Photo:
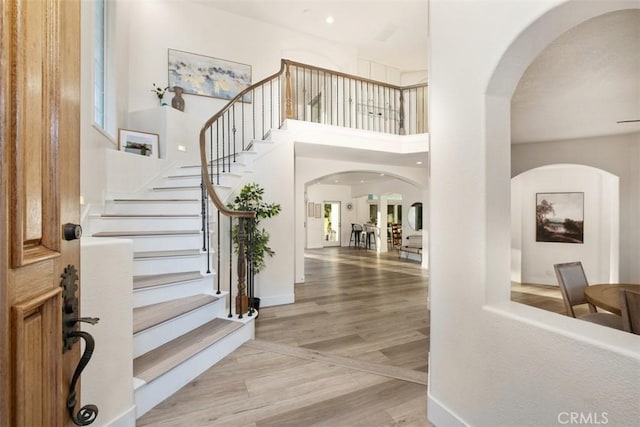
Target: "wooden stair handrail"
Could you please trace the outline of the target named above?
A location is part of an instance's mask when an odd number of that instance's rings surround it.
[[[202,126],[199,137],[202,176],[203,182],[211,199],[216,207],[222,214],[235,218],[255,218],[255,211],[238,211],[230,209],[224,205],[218,196],[208,174],[208,161],[206,157],[206,135],[207,129],[221,117],[237,102],[243,98],[246,94],[269,81],[277,77],[283,73],[285,69],[285,60],[282,60],[281,68],[278,72],[273,74],[246,88],[239,93],[224,106],[219,112],[214,115]]]

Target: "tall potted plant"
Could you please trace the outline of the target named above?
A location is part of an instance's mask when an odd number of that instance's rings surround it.
[[[249,230],[250,222],[245,220],[245,240],[244,245],[245,251],[244,255],[252,260],[254,273],[258,275],[266,266],[265,256],[271,257],[276,253],[269,246],[270,235],[265,229],[260,227],[260,220],[273,217],[281,213],[281,206],[277,203],[268,203],[263,200],[264,190],[258,183],[248,183],[241,190],[232,203],[227,205],[230,209],[244,211],[252,211],[256,212],[253,231],[253,236],[249,245]],[[236,254],[238,251],[238,223],[233,228],[232,235]],[[259,307],[259,299],[256,298],[253,305],[254,309]]]

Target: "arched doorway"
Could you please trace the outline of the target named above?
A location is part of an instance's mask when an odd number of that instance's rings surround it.
[[[511,179],[511,281],[532,284],[557,285],[555,275],[550,267],[555,263],[581,261],[590,279],[595,282],[618,282],[619,212],[619,178],[605,171],[584,165],[559,164],[535,168],[518,175]],[[547,202],[553,211],[549,216],[563,220],[571,215],[573,220],[582,222],[582,235],[580,239],[557,239],[552,236],[539,236],[536,232],[536,209],[541,200]],[[572,204],[574,200],[578,202],[574,211]]]

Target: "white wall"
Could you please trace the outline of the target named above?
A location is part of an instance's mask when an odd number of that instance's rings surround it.
[[[497,2],[488,1],[431,1],[430,6],[430,135],[431,139],[430,226],[430,269],[431,329],[428,416],[435,425],[520,426],[559,425],[561,413],[574,412],[607,418],[609,425],[634,425],[640,410],[640,351],[637,336],[509,301],[510,275],[510,99],[519,79],[528,65],[544,47],[563,32],[591,17],[623,7],[640,7],[639,1],[577,1]]]
[[[91,359],[82,375],[82,405],[95,404],[100,409],[95,425],[106,426],[135,426],[135,406],[133,392],[133,342],[132,297],[133,245],[131,240],[81,237],[81,317],[97,317],[101,320],[95,325],[81,324],[81,329],[90,333],[95,338],[95,349]]]
[[[307,187],[307,202],[312,202],[316,204],[321,204],[325,201],[340,202],[341,207],[340,212],[341,217],[340,222],[340,242],[341,246],[348,246],[350,236],[354,210],[349,211],[346,207],[348,202],[353,203],[350,186],[340,185],[335,185],[315,184]],[[324,244],[324,218],[307,217],[306,222],[307,248],[322,248]]]
[[[293,144],[286,141],[276,143],[259,158],[253,161],[253,173],[261,179],[257,182],[264,188],[264,201],[270,203],[279,203],[281,207],[281,213],[274,217],[262,220],[260,226],[264,227],[270,235],[270,241],[269,246],[276,252],[273,258],[266,257],[266,268],[255,277],[256,296],[261,298],[261,306],[267,306],[291,303],[295,302],[294,289],[294,267],[292,263],[294,256],[294,216],[295,212],[294,199],[294,159]]]
[[[130,29],[129,79],[130,89],[129,107],[131,111],[150,108],[157,105],[157,100],[151,89],[154,82],[163,86],[167,83],[167,50],[170,48],[251,65],[252,69],[252,80],[256,82],[280,70],[280,60],[285,53],[292,60],[314,59],[322,62],[318,66],[332,65],[342,67],[337,71],[354,72],[357,68],[357,54],[354,48],[318,39],[216,9],[203,3],[175,1],[139,0],[131,4],[130,21],[135,23]],[[193,114],[206,119],[219,110],[227,101],[194,95],[185,95],[185,113]]]
[[[522,258],[515,263],[521,266],[521,282],[528,283],[558,285],[553,266],[557,263],[581,261],[590,283],[603,283],[618,282],[618,179],[609,173],[589,167],[574,165],[557,165],[538,168],[526,172],[512,179],[512,199],[511,218],[517,218],[518,228],[512,226],[512,251],[520,251]],[[549,193],[551,192],[582,192],[584,197],[584,242],[580,243],[536,242],[536,193]],[[512,277],[516,275],[512,270]],[[514,245],[519,242],[519,246]]]
[[[620,204],[619,209],[620,238],[619,243],[619,280],[623,282],[636,283],[640,282],[640,202],[640,133],[606,136],[582,139],[512,145],[512,176],[537,167],[560,163],[580,164],[604,170],[619,177]]]

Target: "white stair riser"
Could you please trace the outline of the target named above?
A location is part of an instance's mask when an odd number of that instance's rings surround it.
[[[146,288],[135,289],[133,292],[133,307],[139,307],[163,302],[198,294],[215,294],[216,290],[216,276],[212,274],[198,279],[154,286]],[[224,294],[216,295],[220,298],[224,297]]]
[[[233,170],[234,165],[246,165],[250,164],[253,160],[255,156],[255,152],[251,151],[241,151],[236,153],[235,157],[229,158],[224,158],[224,166],[222,165],[223,159],[221,159],[217,166],[222,169],[228,170],[229,162]],[[221,156],[223,155],[221,148],[218,154]],[[237,149],[241,149],[241,147],[237,146]],[[215,154],[215,146],[214,148],[214,156]],[[206,154],[210,157],[210,153]],[[225,156],[227,153],[225,150]],[[214,169],[216,166],[214,164]]]
[[[133,268],[133,275],[138,275],[176,273],[188,271],[199,271],[204,274],[207,268],[206,261],[206,253],[193,256],[186,256],[168,257],[156,258],[134,259]]]
[[[161,324],[134,334],[133,339],[133,358],[138,357],[212,320],[217,317],[223,317],[226,310],[225,299],[218,299],[218,300]]]
[[[195,188],[191,187],[175,188],[168,188],[167,189],[168,185],[164,185],[162,186],[158,185],[149,191],[152,198],[195,198],[200,199],[201,195],[201,191],[199,187]]]
[[[142,385],[135,390],[136,416],[138,418],[160,403],[232,352],[245,342],[255,337],[254,323],[252,322],[235,331],[170,371],[150,383]]]
[[[247,165],[238,161],[234,162],[236,163],[231,162],[231,167],[229,170],[229,165],[222,166],[210,168],[208,171],[209,174],[214,173],[220,172],[221,174],[225,173],[238,174],[242,174],[247,167]],[[191,166],[189,167],[185,167],[175,171],[174,175],[199,175],[201,171],[200,166]]]
[[[160,249],[173,250],[202,249],[203,245],[202,234],[179,234],[177,235],[155,236],[129,236],[117,237],[132,240],[133,242],[133,252],[156,251]]]
[[[147,201],[128,201],[130,202],[107,201],[105,208],[105,214],[144,214],[148,215],[159,214],[183,214],[187,215],[192,214],[200,214],[201,210],[200,194],[195,201],[161,202],[151,200]]]
[[[173,177],[169,177],[163,180],[163,183],[159,186],[199,186],[201,182],[200,176],[194,176],[196,177],[188,176],[175,176]],[[219,185],[229,187],[233,187],[236,181],[242,177],[239,175],[231,175],[226,173],[219,176],[219,183],[217,176],[213,174],[212,181],[215,185]]]
[[[187,187],[183,188],[171,189],[164,187],[158,187],[153,190],[153,198],[185,198],[196,197],[200,198],[201,194],[200,189],[194,190]],[[219,196],[222,197],[222,194],[226,194],[230,192],[233,188],[225,186],[220,186],[216,185],[216,190]]]
[[[252,148],[253,152],[259,155],[265,152],[270,151],[274,146],[274,141],[252,140],[253,144]]]
[[[107,217],[99,216],[91,218],[91,232],[94,233],[108,231],[147,231],[170,230],[174,231],[181,230],[200,230],[202,226],[202,218],[198,216],[196,217],[147,217],[143,218],[121,217]]]
[[[139,237],[133,239],[134,252],[153,251],[160,249],[173,250],[197,249],[202,250],[203,246],[202,232],[197,234],[183,234],[161,236]]]

